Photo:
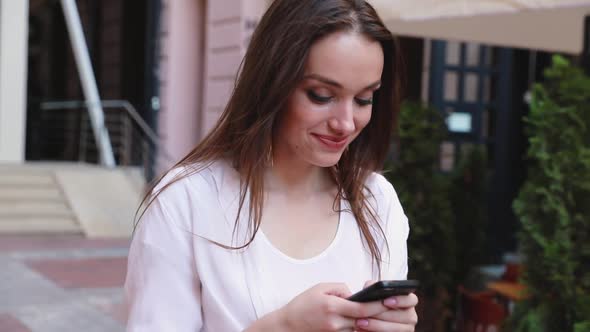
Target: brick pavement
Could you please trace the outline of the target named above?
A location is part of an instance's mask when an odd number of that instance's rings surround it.
[[[68,332],[72,331],[99,332],[111,332],[124,331],[125,318],[122,289],[125,276],[129,239],[108,239],[90,240],[78,235],[60,235],[14,236],[0,235],[0,332]]]

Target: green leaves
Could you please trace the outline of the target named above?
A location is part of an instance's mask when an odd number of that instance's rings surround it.
[[[574,326],[574,332],[589,332],[590,330],[590,320],[586,320],[586,321],[576,323]]]
[[[545,71],[546,82],[533,86],[530,114],[525,118],[530,145],[527,154],[529,166],[527,179],[514,203],[514,209],[522,225],[522,231],[519,235],[521,248],[525,259],[524,281],[527,285],[531,299],[518,305],[512,324],[516,331],[528,332],[545,331],[590,331],[590,326],[587,320],[590,315],[590,121],[590,80],[580,69],[573,66],[564,58],[555,56],[552,67]]]
[[[410,276],[421,280],[421,289],[431,296],[439,288],[450,288],[455,267],[453,217],[448,196],[449,188],[449,179],[437,171],[440,145],[446,134],[444,119],[438,111],[419,104],[405,103],[402,107],[399,120],[399,130],[393,146],[393,160],[386,165],[388,179],[395,187],[410,223],[411,233],[409,240],[409,254]]]
[[[485,146],[471,146],[461,158],[453,173],[445,174],[439,170],[441,144],[447,135],[447,128],[443,117],[439,111],[421,104],[411,103],[403,103],[399,120],[399,130],[393,144],[392,158],[386,166],[389,171],[385,174],[390,182],[394,185],[410,222],[409,254],[410,278],[421,279],[421,290],[432,297],[441,287],[453,295],[458,282],[462,282],[472,266],[482,261],[485,238],[484,234],[486,215],[484,206],[487,187],[487,163]]]

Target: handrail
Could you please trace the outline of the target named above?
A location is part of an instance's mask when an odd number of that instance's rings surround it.
[[[61,0],[62,9],[68,33],[70,37],[74,57],[78,70],[81,84],[84,96],[88,103],[88,111],[96,142],[100,152],[100,161],[104,166],[111,167],[115,167],[115,161],[111,143],[108,134],[104,129],[104,112],[101,106],[99,93],[95,76],[92,67],[89,53],[81,23],[80,15],[75,0]]]
[[[175,159],[171,155],[164,147],[155,131],[151,128],[139,114],[134,106],[126,100],[103,100],[98,104],[105,108],[119,108],[124,109],[131,118],[138,126],[141,130],[157,148],[158,152],[162,153],[163,157],[169,162],[174,162]],[[86,101],[74,100],[69,101],[58,101],[42,102],[40,106],[41,110],[53,110],[68,109],[89,108],[95,106],[93,103],[87,103]]]

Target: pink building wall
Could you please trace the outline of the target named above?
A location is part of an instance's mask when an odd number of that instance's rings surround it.
[[[160,109],[158,117],[158,130],[165,148],[176,160],[185,155],[198,140],[200,133],[200,115],[198,111],[201,107],[203,98],[203,75],[204,55],[203,51],[204,39],[204,18],[206,6],[205,0],[164,0],[162,9],[160,63],[161,68],[160,77]]]
[[[165,147],[176,159],[184,156],[214,125],[228,101],[240,63],[244,54],[253,29],[266,8],[268,0],[165,0],[162,15],[161,34],[162,48],[160,58],[162,70],[161,75],[161,109],[159,115],[159,131]]]

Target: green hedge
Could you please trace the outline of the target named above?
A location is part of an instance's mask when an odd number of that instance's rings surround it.
[[[529,165],[527,179],[514,203],[514,209],[522,225],[522,230],[519,235],[521,250],[525,260],[523,281],[527,286],[530,296],[529,300],[518,304],[510,324],[513,330],[523,332],[574,332],[590,331],[590,78],[584,75],[582,70],[571,65],[565,58],[555,56],[551,67],[545,71],[546,82],[533,86],[530,113],[525,120],[530,146],[527,153]]]
[[[454,296],[457,285],[464,282],[473,265],[481,264],[485,243],[484,233],[486,220],[487,162],[485,147],[478,145],[463,146],[460,151],[456,151],[458,162],[452,172],[445,173],[440,170],[440,145],[447,137],[447,127],[440,112],[430,107],[416,103],[404,103],[401,108],[398,131],[395,136],[391,158],[386,166],[386,176],[396,189],[410,223],[411,230],[408,242],[410,278],[421,280],[419,313],[422,320],[418,330],[437,331],[447,330],[452,321],[455,307]]]
[[[399,130],[393,145],[393,159],[386,167],[389,171],[384,174],[394,186],[410,222],[411,232],[408,242],[410,278],[420,279],[421,283],[421,291],[429,296],[434,295],[439,288],[450,288],[455,269],[455,248],[453,218],[449,196],[449,178],[439,171],[439,154],[440,144],[446,136],[446,125],[439,111],[415,103],[403,103],[399,118]]]

